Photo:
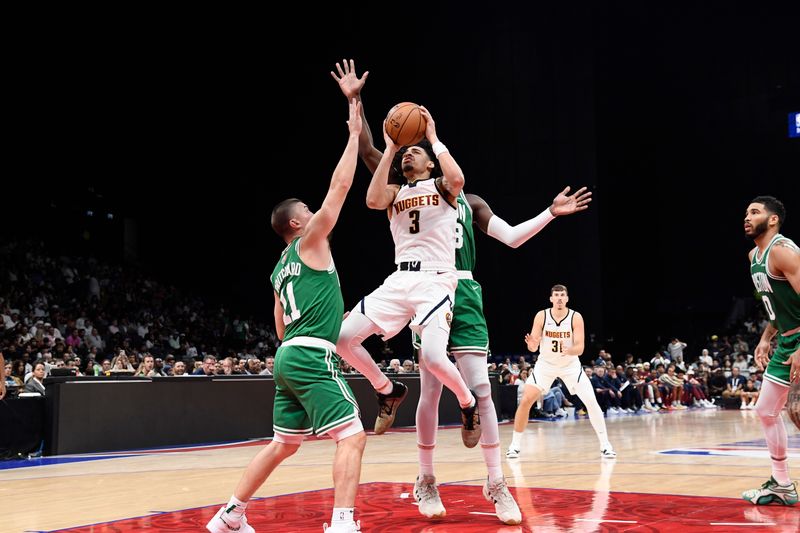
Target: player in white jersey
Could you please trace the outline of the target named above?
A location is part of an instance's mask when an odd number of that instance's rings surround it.
[[[422,338],[422,355],[427,370],[456,395],[462,410],[462,438],[466,446],[473,447],[478,443],[481,430],[476,397],[446,355],[456,286],[458,281],[455,269],[455,239],[457,220],[457,198],[463,187],[464,179],[461,168],[437,136],[434,120],[425,108],[421,107],[421,111],[427,121],[426,140],[407,148],[401,159],[401,171],[407,182],[403,186],[389,183],[389,173],[394,157],[400,149],[383,130],[386,148],[374,173],[367,192],[367,205],[373,209],[387,211],[395,247],[396,271],[387,277],[381,286],[358,302],[343,323],[336,351],[369,380],[389,410],[397,406],[386,400],[406,391],[396,391],[398,383],[391,382],[374,364],[361,343],[375,333],[386,339],[393,337],[407,325]],[[376,433],[385,430],[384,418],[376,420]]]
[[[598,403],[590,381],[583,370],[578,357],[584,352],[584,324],[582,315],[566,306],[569,299],[565,285],[556,285],[551,288],[550,300],[553,307],[538,312],[535,317],[531,332],[524,337],[528,348],[532,353],[539,349],[540,354],[526,382],[522,398],[516,412],[512,441],[506,454],[507,458],[518,458],[521,450],[521,441],[533,403],[549,390],[556,378],[561,378],[571,394],[577,394],[585,405],[591,423],[600,442],[602,457],[613,458],[617,456],[608,440],[603,413]]]

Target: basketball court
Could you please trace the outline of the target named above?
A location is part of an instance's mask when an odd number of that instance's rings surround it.
[[[400,429],[368,438],[356,510],[363,531],[439,533],[573,531],[720,531],[800,531],[800,507],[754,506],[738,498],[742,490],[758,486],[770,476],[768,452],[754,411],[692,410],[644,415],[620,415],[607,417],[609,436],[620,456],[615,460],[600,459],[598,443],[587,418],[529,423],[520,459],[503,459],[504,473],[524,515],[521,526],[504,526],[494,515],[493,505],[482,498],[481,487],[487,473],[479,450],[462,446],[458,427],[440,430],[436,455],[436,472],[447,517],[434,522],[418,514],[411,492],[417,471],[415,436],[412,429]],[[7,506],[0,532],[51,532],[204,531],[204,524],[229,497],[245,466],[265,441],[96,455],[55,457],[25,462],[0,464],[0,500]],[[327,438],[304,442],[300,452],[280,466],[248,506],[248,521],[259,532],[320,532],[332,506],[331,460],[335,445]],[[790,465],[795,476],[800,468],[800,435],[788,424],[790,436]],[[512,427],[508,423],[500,426],[503,447],[509,443]],[[9,508],[11,502],[21,502],[25,510]]]

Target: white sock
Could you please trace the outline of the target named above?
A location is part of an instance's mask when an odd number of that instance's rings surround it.
[[[442,390],[442,384],[429,370],[424,359],[420,359],[420,393],[416,413],[416,428],[418,447],[418,455],[420,474],[425,475],[434,475],[433,460],[438,427],[438,408]]]
[[[418,444],[419,473],[422,475],[426,475],[433,476],[434,474],[433,460],[435,445],[424,445]]]
[[[520,432],[514,431],[513,434],[512,438],[511,447],[512,447],[519,450],[521,449],[521,440],[524,432]]]
[[[342,525],[353,523],[354,513],[354,508],[333,508],[332,516],[331,521],[331,526]]]
[[[241,518],[245,512],[247,506],[247,502],[243,502],[239,500],[234,496],[231,496],[230,500],[226,506],[224,514],[237,521],[241,519]]]
[[[501,465],[501,459],[499,430],[496,415],[495,407],[491,399],[491,395],[480,399],[478,410],[480,414],[482,431],[480,439],[483,457],[488,470],[489,478],[492,481],[503,478],[503,473]]]
[[[768,380],[764,380],[756,407],[756,411],[761,420],[772,462],[772,476],[780,485],[787,485],[791,482],[789,476],[787,455],[788,439],[781,413],[787,399],[789,388],[778,385]]]
[[[486,446],[482,445],[482,453],[487,467],[489,479],[491,481],[501,480],[504,477],[501,465],[501,455],[498,441],[497,445]]]

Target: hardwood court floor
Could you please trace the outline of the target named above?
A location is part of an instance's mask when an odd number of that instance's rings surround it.
[[[481,498],[480,487],[487,476],[480,449],[464,449],[457,427],[440,430],[435,459],[437,477],[449,516],[436,524],[418,514],[409,496],[417,471],[414,431],[402,430],[368,438],[356,513],[365,531],[475,532],[578,531],[781,531],[800,531],[800,506],[758,508],[738,499],[742,490],[757,487],[770,476],[769,460],[758,419],[754,411],[689,410],[658,414],[609,416],[606,420],[610,437],[620,457],[612,461],[600,459],[598,442],[587,418],[529,423],[520,459],[503,460],[503,469],[523,512],[523,526],[504,526],[492,516],[493,506]],[[227,501],[243,470],[261,444],[107,455],[56,464],[18,468],[0,465],[0,532],[47,531],[197,531],[221,504]],[[330,512],[332,441],[325,439],[305,442],[299,453],[281,465],[257,494],[248,514],[257,531],[320,531]],[[790,437],[790,467],[796,479],[800,471],[800,436],[787,420]],[[502,448],[508,447],[511,425],[500,425]]]

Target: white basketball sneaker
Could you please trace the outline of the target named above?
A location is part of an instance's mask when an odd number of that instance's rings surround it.
[[[483,488],[483,494],[486,500],[493,502],[495,506],[497,516],[505,525],[516,525],[521,523],[521,513],[519,508],[508,488],[504,478],[498,481],[490,482],[488,479]]]
[[[207,530],[213,533],[255,533],[255,530],[248,524],[245,516],[243,514],[239,521],[234,521],[225,511],[226,509],[223,505],[206,526]]]
[[[610,458],[612,459],[617,457],[617,453],[609,446],[601,450],[601,457],[606,458]]]
[[[414,499],[418,502],[418,506],[420,513],[428,518],[441,518],[447,515],[441,500],[434,476],[424,475],[419,475],[415,482],[413,493]]]
[[[506,457],[509,458],[519,458],[521,450],[510,445],[506,453]]]

